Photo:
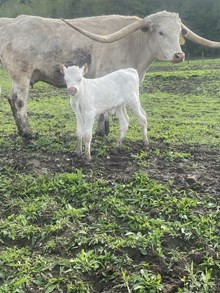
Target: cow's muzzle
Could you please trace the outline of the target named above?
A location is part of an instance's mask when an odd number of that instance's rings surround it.
[[[175,53],[173,57],[173,61],[172,59],[173,63],[179,63],[183,61],[184,61],[185,57],[185,55],[182,51],[181,53]]]
[[[68,89],[68,93],[71,95],[76,95],[78,92],[79,91],[77,87],[69,87]]]

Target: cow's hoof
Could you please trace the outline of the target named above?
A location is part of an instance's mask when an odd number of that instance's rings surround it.
[[[113,149],[112,153],[113,151],[113,155],[114,153],[116,155],[120,153],[121,149],[120,145],[116,145]]]
[[[40,136],[39,135],[38,133],[34,133],[34,135],[31,131],[31,133],[25,133],[21,135],[23,143],[26,144],[32,143],[31,142],[31,141],[36,139]]]
[[[110,128],[109,121],[105,121],[104,124],[104,128],[105,128],[104,130],[104,134],[107,135],[110,133]]]
[[[97,130],[96,133],[97,137],[98,136],[104,137],[105,135],[105,130]]]

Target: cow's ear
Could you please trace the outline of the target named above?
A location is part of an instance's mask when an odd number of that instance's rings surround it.
[[[87,63],[85,63],[82,68],[82,74],[85,75],[88,71],[88,67]]]
[[[60,66],[59,64],[60,73],[63,74],[64,74],[64,69],[66,68],[62,63]]]
[[[187,35],[188,31],[184,28],[182,28],[181,33],[181,34],[183,37]]]
[[[143,20],[145,20],[145,24],[141,29],[141,31],[146,32],[153,30],[152,29],[152,21],[148,18],[150,17],[147,17]]]

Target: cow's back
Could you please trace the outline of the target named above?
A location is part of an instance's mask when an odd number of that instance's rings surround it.
[[[60,87],[65,86],[65,84],[61,74],[59,74],[57,65],[61,64],[82,66],[84,63],[88,63],[90,68],[88,76],[93,77],[101,76],[118,68],[123,68],[119,61],[116,62],[115,49],[114,50],[115,43],[104,46],[100,43],[93,41],[74,31],[59,19],[53,19],[27,15],[22,15],[12,19],[2,19],[2,23],[8,24],[0,27],[0,58],[11,76],[22,73],[31,76],[31,85],[40,80],[47,82]],[[76,24],[83,28],[89,28],[97,33],[111,33],[138,19],[137,17],[129,17],[113,15],[111,16],[105,16],[81,18],[71,20],[69,21]],[[109,62],[103,62],[108,56]]]

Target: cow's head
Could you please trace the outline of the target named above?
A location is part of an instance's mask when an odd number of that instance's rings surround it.
[[[67,86],[68,92],[71,95],[77,95],[80,89],[82,83],[82,79],[84,75],[88,72],[88,65],[86,64],[83,65],[82,68],[81,68],[77,66],[65,67],[63,64],[59,66],[60,70],[60,72],[64,75],[64,79]]]
[[[148,44],[148,49],[152,51],[152,55],[156,59],[163,61],[171,61],[175,63],[183,62],[185,55],[182,51],[180,45],[180,37],[182,36],[181,21],[178,14],[165,12],[161,12],[159,13],[153,14],[145,18],[145,26],[142,30],[145,35],[142,35],[142,38],[145,39]]]
[[[188,39],[195,43],[209,47],[216,48],[220,48],[220,42],[216,42],[212,41],[202,38],[194,33],[183,24],[182,24],[178,14],[164,11],[147,16],[145,19],[140,19],[111,34],[105,35],[100,35],[92,33],[75,25],[74,25],[63,19],[62,20],[77,31],[98,42],[108,43],[117,41],[129,34],[134,32],[138,30],[142,30],[145,34],[154,34],[153,43],[151,47],[156,48],[155,46],[159,46],[159,50],[157,59],[168,60],[175,62],[180,62],[184,60],[184,54],[180,47],[179,41],[179,37],[183,36]],[[172,52],[172,56],[168,56],[171,54]]]
[[[181,22],[179,16],[175,13],[171,13],[163,11],[151,15],[145,18],[132,23],[120,30],[116,32],[109,35],[99,35],[91,33],[67,22],[68,24],[79,32],[86,35],[90,38],[99,42],[113,42],[119,40],[127,35],[139,30],[139,39],[142,43],[146,42],[148,51],[151,50],[152,59],[165,60],[171,61],[175,63],[180,62],[184,60],[185,55],[182,51],[179,43],[179,39],[181,35]],[[66,22],[65,20],[62,21]]]

